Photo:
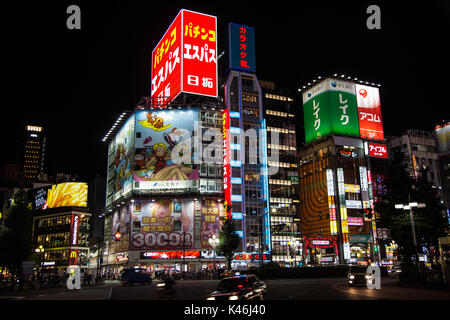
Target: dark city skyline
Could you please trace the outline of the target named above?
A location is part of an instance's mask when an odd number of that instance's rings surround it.
[[[296,90],[319,76],[325,77],[337,73],[380,84],[384,128],[386,135],[399,135],[406,129],[432,130],[434,125],[450,118],[447,98],[449,62],[450,50],[447,46],[450,22],[450,5],[444,1],[431,1],[424,5],[413,3],[391,4],[380,2],[304,2],[298,3],[279,1],[262,6],[259,2],[165,2],[158,4],[152,1],[145,2],[105,1],[92,3],[83,1],[44,2],[8,5],[6,46],[7,102],[3,104],[1,131],[3,149],[2,163],[20,162],[13,151],[26,125],[41,125],[45,128],[48,144],[49,173],[65,172],[78,174],[86,180],[98,174],[105,175],[107,143],[100,141],[123,110],[132,110],[141,97],[150,95],[151,52],[179,11],[183,8],[217,16],[219,52],[224,51],[224,27],[230,22],[256,27],[256,70],[259,79],[275,82],[279,87],[290,89],[298,107],[297,113],[302,114],[301,94]],[[367,7],[371,4],[378,4],[381,10],[381,30],[370,30],[366,27]],[[67,6],[77,4],[81,9],[81,30],[68,30],[66,26]],[[300,122],[297,134],[303,142],[304,132]]]

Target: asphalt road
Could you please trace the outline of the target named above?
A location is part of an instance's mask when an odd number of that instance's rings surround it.
[[[370,290],[364,287],[355,287],[349,288],[346,284],[344,278],[323,278],[319,279],[288,279],[266,280],[268,291],[265,297],[266,300],[450,300],[450,291],[399,287],[396,279],[390,278],[382,278],[381,290]],[[71,291],[64,288],[47,289],[24,292],[19,291],[0,294],[0,300],[122,300],[161,300],[156,291],[156,281],[151,285],[144,285],[136,284],[132,286],[122,286],[117,283],[110,283],[105,285],[92,287],[85,287],[80,290]],[[164,300],[170,299],[179,300],[205,300],[209,293],[215,290],[220,280],[187,280],[185,281],[177,281],[176,287],[177,295],[170,297],[165,297]]]

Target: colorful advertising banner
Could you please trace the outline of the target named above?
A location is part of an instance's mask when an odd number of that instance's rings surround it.
[[[108,168],[108,176],[107,193],[108,195],[112,194],[115,201],[117,199],[122,195],[127,192],[131,191],[132,175],[132,165],[134,128],[134,116],[131,116],[125,123],[110,143],[108,153],[109,153]]]
[[[361,138],[375,140],[384,140],[384,133],[383,128],[381,111],[379,90],[377,87],[373,87],[357,84],[356,85],[356,93],[358,109],[360,133]]]
[[[217,200],[212,200],[204,199],[202,200],[201,215],[201,227],[202,225],[201,234],[201,247],[207,249],[211,249],[212,247],[209,241],[215,235],[217,239],[219,238],[220,228],[220,204]]]
[[[217,25],[216,17],[183,9],[178,14],[152,53],[151,97],[156,98],[161,107],[165,107],[166,103],[172,100],[181,92],[217,97],[218,92],[217,83]]]
[[[68,206],[87,207],[87,199],[88,187],[87,183],[73,182],[68,182],[37,189],[33,193],[33,202],[32,204],[33,210],[43,210],[53,208]]]
[[[230,23],[227,28],[228,36],[228,46],[229,68],[234,69],[250,72],[256,72],[255,45],[255,29],[251,27]]]
[[[194,214],[194,204],[192,200],[160,200],[156,202],[149,200],[136,200],[133,204],[131,242],[131,248],[136,249],[149,249],[153,250],[168,249],[192,249],[194,246],[193,218]]]
[[[192,185],[192,180],[198,180],[199,176],[199,169],[193,169],[193,164],[192,142],[191,135],[194,129],[194,122],[198,120],[198,112],[195,108],[185,110],[142,110],[136,112],[136,130],[134,163],[133,178],[135,182],[140,182],[138,187],[134,186],[135,189],[144,189],[149,192],[165,189],[174,189],[187,188]]]
[[[308,143],[330,134],[335,134],[349,136],[359,137],[359,129],[356,99],[355,92],[355,84],[351,82],[335,79],[328,78],[303,93],[303,106],[304,116],[305,138],[306,143]]]

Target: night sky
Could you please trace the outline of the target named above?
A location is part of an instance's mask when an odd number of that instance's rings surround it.
[[[17,140],[26,124],[44,125],[47,130],[49,162],[49,173],[64,172],[79,174],[84,179],[90,179],[97,174],[106,175],[106,144],[100,141],[123,109],[133,109],[140,97],[150,95],[151,52],[180,9],[184,8],[217,16],[218,26],[219,51],[223,51],[224,29],[228,21],[256,27],[256,62],[258,79],[273,81],[295,93],[300,109],[301,95],[295,91],[314,78],[338,73],[381,84],[381,102],[385,135],[398,135],[408,128],[431,130],[444,119],[449,120],[449,67],[450,3],[445,0],[395,4],[376,1],[273,1],[268,5],[261,1],[208,1],[188,2],[166,1],[72,1],[23,2],[2,6],[4,26],[2,75],[6,82],[3,93],[1,125],[2,162],[20,162],[16,157]],[[365,26],[368,15],[365,10],[372,3],[381,7],[381,30],[370,30]],[[68,30],[66,8],[73,3],[81,7],[81,30]],[[299,134],[303,135],[301,125]]]

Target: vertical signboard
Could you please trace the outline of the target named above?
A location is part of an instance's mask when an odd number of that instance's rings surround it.
[[[227,30],[228,34],[228,58],[229,67],[233,69],[250,72],[256,72],[255,45],[255,29],[251,27],[230,23]]]
[[[350,250],[350,246],[348,236],[348,228],[347,209],[346,205],[345,196],[344,175],[343,168],[338,168],[337,170],[338,192],[339,196],[340,212],[341,227],[343,242],[343,247],[344,259],[351,259]]]
[[[328,202],[330,221],[330,233],[333,235],[337,235],[336,209],[335,200],[335,192],[334,185],[333,170],[331,169],[327,169],[326,172],[327,185],[328,197]]]
[[[169,101],[174,99],[181,91],[181,73],[182,69],[181,65],[182,59],[182,11],[180,11],[158,44],[152,52],[151,95],[154,98],[158,98],[158,102],[162,105]]]
[[[181,92],[217,97],[218,92],[217,83],[217,24],[216,17],[183,9],[178,14],[152,53],[151,96],[163,107]]]
[[[186,10],[182,10],[183,36],[182,75],[182,91],[189,93],[216,97],[218,93],[217,84],[217,22],[217,18],[213,16]]]
[[[201,247],[204,249],[209,249],[213,248],[209,240],[215,236],[218,240],[220,229],[220,204],[218,201],[209,199],[203,199],[201,206]]]
[[[308,143],[332,133],[340,135],[359,137],[359,130],[355,91],[355,84],[351,82],[335,79],[328,78],[303,93],[304,126],[305,128],[305,141]]]
[[[226,215],[229,220],[231,217],[231,175],[230,140],[230,135],[229,128],[230,126],[229,111],[227,108],[223,113],[223,147],[224,167],[223,171],[224,179],[224,205],[226,211]]]
[[[381,111],[379,90],[377,87],[373,87],[357,84],[356,85],[356,94],[357,100],[359,121],[360,133],[361,138],[376,140],[384,140],[384,133],[383,128]]]

